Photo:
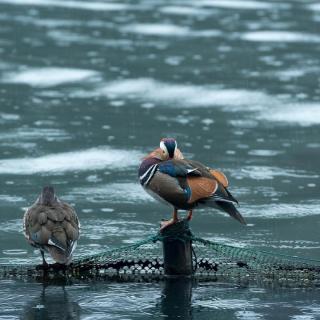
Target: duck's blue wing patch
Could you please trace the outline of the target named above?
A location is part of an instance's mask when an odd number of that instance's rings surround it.
[[[36,244],[40,244],[42,239],[41,238],[41,231],[39,230],[38,232],[30,233],[29,235],[29,239],[35,243]]]
[[[173,177],[186,177],[191,175],[196,176],[201,176],[200,172],[195,168],[192,166],[186,163],[180,161],[168,160],[169,161],[162,162],[158,164],[158,170],[163,173],[169,175]]]

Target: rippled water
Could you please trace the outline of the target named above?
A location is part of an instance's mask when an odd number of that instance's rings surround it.
[[[137,167],[141,156],[157,145],[161,136],[176,136],[180,147],[187,156],[223,170],[229,177],[231,190],[241,203],[240,209],[250,226],[244,227],[222,214],[209,210],[198,210],[192,222],[193,232],[204,238],[320,259],[319,246],[319,149],[320,101],[319,70],[320,38],[319,34],[320,6],[316,1],[252,1],[246,0],[144,1],[0,0],[0,221],[0,262],[40,262],[39,254],[26,244],[22,234],[21,218],[24,211],[36,198],[41,186],[48,183],[54,184],[60,197],[74,204],[82,223],[82,236],[75,254],[89,253],[133,242],[157,231],[159,219],[169,217],[170,209],[155,202],[142,191],[137,181]],[[0,318],[87,319],[146,319],[150,318],[219,319],[280,319],[307,320],[320,318],[319,292],[314,290],[291,289],[212,283],[201,284],[183,283],[120,284],[113,283],[77,284],[65,287],[55,286],[43,287],[39,284],[10,280],[0,282]]]

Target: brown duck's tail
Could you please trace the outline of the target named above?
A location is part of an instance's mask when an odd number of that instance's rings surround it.
[[[221,201],[215,201],[215,205],[220,209],[226,212],[232,217],[240,222],[241,224],[246,225],[246,223],[244,219],[240,213],[236,208],[233,203],[229,202]]]
[[[49,246],[47,249],[49,253],[55,262],[60,263],[58,264],[63,264],[67,265],[70,264],[72,258],[71,256],[67,256],[64,251],[58,248],[59,247]]]
[[[68,264],[71,262],[72,258],[72,254],[76,246],[77,242],[75,239],[75,241],[67,239],[67,235],[63,229],[59,228],[57,228],[53,234],[51,236],[48,242],[48,251],[51,255],[53,259],[57,262],[61,264]]]

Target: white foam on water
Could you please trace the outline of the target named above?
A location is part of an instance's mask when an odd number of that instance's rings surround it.
[[[2,146],[0,147],[15,148],[22,149],[27,151],[28,152],[29,152],[36,149],[37,145],[36,143],[18,142],[14,142],[10,141],[12,142],[4,142],[0,144]],[[56,139],[55,141],[57,141]]]
[[[274,150],[258,149],[253,149],[255,150],[251,150],[247,153],[250,155],[265,157],[272,157],[283,153],[283,151]]]
[[[22,145],[31,141],[31,140],[35,140],[44,139],[48,141],[61,141],[66,140],[70,138],[69,134],[65,131],[60,129],[49,128],[45,129],[41,128],[26,128],[22,127],[15,130],[7,131],[1,133],[0,137],[0,141],[5,143],[14,141],[18,141],[18,144]]]
[[[97,42],[95,38],[85,36],[74,32],[63,30],[58,29],[54,29],[52,28],[51,30],[47,32],[47,36],[50,38],[54,39],[57,43],[63,43],[67,42],[69,43],[73,42],[78,43],[97,44]]]
[[[284,203],[269,203],[265,205],[251,206],[246,206],[243,211],[245,212],[247,217],[256,217],[268,219],[271,218],[294,218],[310,216],[319,215],[320,213],[319,207],[320,203],[316,202],[314,203],[288,204]]]
[[[320,3],[315,3],[308,5],[308,8],[315,11],[320,11]]]
[[[15,196],[11,195],[0,194],[0,199],[1,203],[6,202],[13,202],[13,203],[25,201],[25,199],[19,196]]]
[[[107,239],[111,237],[140,237],[142,236],[153,227],[153,224],[140,221],[122,220],[114,220],[103,218],[105,219],[87,219],[85,226],[82,226],[81,233],[81,237],[89,238],[91,240],[96,240]]]
[[[5,113],[0,113],[0,124],[3,123],[9,122],[16,121],[20,120],[21,116],[17,114]]]
[[[70,20],[60,19],[52,19],[48,18],[38,19],[31,18],[26,21],[29,22],[35,25],[43,27],[46,27],[50,29],[53,29],[61,27],[68,27],[83,26],[83,21],[78,20],[74,20],[68,19]],[[22,18],[27,18],[25,17],[24,17]]]
[[[47,32],[48,36],[58,43],[79,43],[89,45],[95,45],[109,47],[128,47],[132,45],[132,41],[127,39],[115,39],[99,38],[86,36],[78,33],[60,29],[53,29]]]
[[[186,6],[166,6],[159,9],[159,11],[167,14],[175,15],[190,16],[199,16],[203,15],[204,16],[212,14],[208,11],[209,10],[204,9]]]
[[[108,212],[106,213],[114,212],[114,209],[112,208],[101,208],[100,210],[103,212]]]
[[[258,121],[257,121],[250,119],[238,119],[236,120],[229,120],[229,123],[234,126],[236,127],[243,128],[254,128],[258,126]]]
[[[279,191],[279,188],[270,187],[266,186],[254,186],[256,187],[252,188],[248,194],[250,195],[255,194],[261,194],[265,197],[269,198],[278,198],[287,195],[287,192],[281,191]]]
[[[146,193],[137,181],[133,183],[129,182],[118,183],[114,183],[92,187],[75,188],[71,192],[71,199],[77,199],[77,201],[84,198],[86,202],[99,203],[133,203],[150,202],[154,201],[153,198]]]
[[[129,6],[124,4],[111,2],[79,1],[65,0],[67,1],[59,0],[0,0],[0,3],[4,3],[13,5],[32,6],[56,7],[68,8],[73,9],[78,9],[96,11],[120,11],[129,8]]]
[[[203,239],[218,243],[223,243],[227,245],[235,246],[239,248],[243,248],[247,246],[247,242],[243,242],[238,239],[233,238],[224,236],[222,235],[217,235],[217,234],[213,236],[212,233],[210,234],[207,233],[203,235]],[[222,215],[225,216],[221,211],[217,211],[217,213]]]
[[[263,313],[259,313],[254,311],[244,310],[240,310],[242,311],[236,311],[234,315],[237,320],[254,320],[263,319]]]
[[[27,253],[27,251],[22,249],[10,249],[8,250],[4,250],[1,252],[5,255],[10,255],[11,257],[11,255],[15,256],[20,255],[26,255]]]
[[[128,25],[122,28],[122,31],[130,33],[135,33],[147,35],[169,36],[185,36],[189,35],[190,31],[189,27],[184,27],[171,24],[157,24],[146,23],[142,24],[136,24]]]
[[[35,87],[50,87],[68,83],[83,81],[96,76],[100,73],[91,70],[77,69],[68,68],[46,67],[43,68],[37,68],[29,69],[14,73],[8,73],[2,77],[1,81],[7,83],[17,83],[26,84]]]
[[[170,24],[163,24],[141,23],[133,24],[125,26],[121,30],[128,33],[133,33],[152,36],[178,37],[184,37],[188,36],[195,37],[213,37],[221,35],[221,31],[215,30],[191,30],[189,27]]]
[[[282,177],[303,178],[317,178],[320,176],[313,174],[309,174],[303,171],[299,170],[295,170],[287,169],[271,166],[245,166],[239,170],[232,171],[231,174],[234,178],[247,178],[255,180],[271,180],[277,177]]]
[[[292,43],[300,42],[305,43],[320,43],[320,36],[313,34],[285,31],[256,31],[254,32],[248,32],[241,35],[241,38],[244,40],[256,42],[276,42],[285,43],[283,42]]]
[[[97,92],[103,95],[121,98],[126,97],[140,100],[153,101],[167,105],[170,104],[175,107],[192,107],[196,106],[201,107],[217,106],[238,107],[246,107],[243,109],[249,111],[256,110],[260,110],[261,106],[270,105],[276,100],[265,93],[258,91],[253,91],[242,89],[226,89],[208,85],[201,86],[166,83],[147,78],[140,78],[136,79],[129,79],[111,82]]]
[[[308,73],[318,72],[320,70],[315,71],[314,69],[306,69],[300,68],[302,69],[289,69],[276,72],[270,72],[268,75],[272,76],[270,77],[274,77],[274,76],[284,81],[289,81],[293,79],[305,76]]]
[[[156,116],[156,119],[160,121],[168,123],[171,122],[178,123],[184,125],[186,125],[193,122],[193,121],[197,119],[198,118],[193,116],[179,115],[175,117],[173,117],[162,115],[159,116]]]
[[[303,308],[303,315],[299,316],[295,316],[292,320],[312,320],[317,319],[320,313],[320,307],[318,303],[313,303],[310,305],[304,305]],[[320,11],[320,8],[319,9]]]
[[[253,10],[262,9],[269,9],[274,7],[277,6],[277,3],[269,2],[258,1],[248,0],[199,0],[195,2],[196,5],[205,6],[224,8],[235,9],[249,9]]]
[[[21,215],[21,219],[7,220],[3,222],[0,223],[0,230],[3,232],[11,232],[15,233],[18,232],[20,233],[23,229],[23,224],[22,217]]]
[[[320,103],[302,103],[300,104],[295,104],[280,106],[276,109],[268,110],[261,112],[257,117],[261,120],[275,122],[279,122],[279,123],[296,125],[305,126],[320,125]]]
[[[210,29],[212,30],[193,30],[190,32],[190,36],[197,37],[218,37],[222,35],[222,32],[218,30]]]
[[[269,238],[267,244],[265,238],[266,234],[262,235],[262,239],[258,239],[257,237],[261,236],[261,234],[257,234],[254,240],[247,240],[247,243],[250,243],[250,246],[255,247],[259,246],[260,247],[280,249],[316,249],[320,248],[319,243],[315,241],[297,240],[279,240],[277,239],[272,241]],[[270,236],[272,236],[271,233]]]
[[[320,143],[314,143],[310,142],[312,143],[308,143],[305,145],[309,148],[315,149],[319,149],[320,147]]]
[[[28,157],[24,158],[8,159],[0,160],[0,174],[28,175],[38,173],[61,173],[71,171],[89,171],[105,169],[112,170],[121,169],[125,169],[129,166],[137,166],[142,156],[139,152],[119,149],[115,149],[108,147],[102,147],[70,152],[51,154],[34,158]]]

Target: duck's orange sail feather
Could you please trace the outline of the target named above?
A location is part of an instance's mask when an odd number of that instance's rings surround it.
[[[215,180],[203,177],[187,177],[187,182],[190,188],[191,192],[191,196],[189,200],[188,199],[188,203],[192,203],[200,199],[210,197],[217,190],[218,184]]]

